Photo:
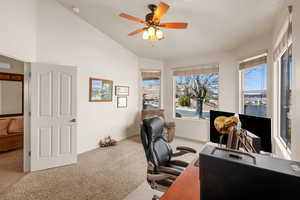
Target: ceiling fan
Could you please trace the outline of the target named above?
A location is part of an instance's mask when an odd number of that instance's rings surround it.
[[[148,7],[151,11],[151,13],[147,14],[144,20],[134,17],[124,13],[121,13],[120,16],[129,20],[144,24],[146,25],[146,27],[136,30],[128,34],[128,36],[132,36],[137,34],[143,32],[143,39],[153,41],[160,40],[164,39],[164,35],[160,28],[181,29],[186,29],[188,25],[188,23],[161,23],[161,19],[165,16],[170,6],[165,3],[161,2],[160,2],[158,6],[153,4],[149,4]]]

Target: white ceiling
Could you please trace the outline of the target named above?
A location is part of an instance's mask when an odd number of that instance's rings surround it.
[[[275,16],[280,10],[284,4],[284,0],[162,0],[171,6],[167,15],[161,22],[189,22],[189,27],[185,30],[177,30],[163,29],[166,39],[162,41],[158,41],[153,43],[142,40],[141,34],[129,38],[126,34],[144,26],[143,24],[135,23],[119,17],[118,15],[122,12],[144,19],[145,15],[150,12],[147,8],[147,4],[152,3],[158,4],[161,1],[155,0],[57,0],[70,10],[74,6],[80,8],[79,16],[98,29],[108,35],[113,39],[139,56],[158,59],[166,59],[197,55],[232,50],[243,44],[248,40],[263,36],[270,34],[273,28]]]

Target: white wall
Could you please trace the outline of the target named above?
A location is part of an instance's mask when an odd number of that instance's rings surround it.
[[[0,113],[2,114],[15,113],[21,113],[22,111],[22,83],[20,82],[5,81],[1,81],[0,86]],[[14,59],[0,55],[0,62],[6,63],[10,63],[10,68],[6,69],[4,68],[0,68],[0,72],[6,73],[23,74],[24,74],[24,63]]]
[[[36,0],[28,0],[24,1],[16,0],[5,0],[1,1],[0,24],[1,25],[0,32],[0,54],[19,59],[23,61],[35,61],[36,43]]]
[[[22,113],[22,107],[23,109],[22,100],[22,92],[23,88],[22,82],[18,81],[1,81],[1,86],[0,84],[1,90],[0,96],[1,100],[1,106],[0,104],[1,110],[0,114],[7,114],[18,113]]]
[[[7,57],[3,56],[0,55],[0,62],[7,63],[11,64],[10,65],[10,67],[11,68],[7,69],[0,68],[0,72],[8,73],[23,74],[24,74],[24,63],[20,61]]]
[[[108,37],[67,10],[55,1],[51,0],[44,0],[38,2],[37,29],[37,61],[39,62],[78,66],[78,151],[83,152],[96,147],[100,139],[110,134],[115,139],[119,140],[137,133],[138,95],[138,91],[139,69],[137,56],[130,52]],[[123,85],[130,86],[130,95],[128,98],[128,108],[124,109],[117,109],[116,100],[115,96],[112,103],[92,103],[88,101],[89,89],[89,77],[103,78],[114,81],[114,85]]]
[[[100,139],[110,134],[115,139],[119,140],[137,133],[137,120],[136,116],[139,111],[138,104],[138,91],[139,69],[138,60],[137,56],[124,48],[110,38],[99,31],[63,7],[54,0],[28,0],[24,1],[14,0],[1,1],[0,23],[1,27],[0,32],[0,54],[24,61],[49,63],[74,66],[78,67],[78,121],[78,149],[79,153],[89,150],[96,147]],[[130,95],[128,99],[128,108],[124,109],[117,109],[116,100],[115,96],[112,103],[91,103],[88,101],[89,89],[89,77],[98,77],[113,80],[115,85],[126,85],[130,86]]]
[[[158,60],[157,60],[145,58],[140,57],[139,59],[138,57],[139,65],[140,69],[143,70],[163,70],[164,63],[162,62],[164,61]]]

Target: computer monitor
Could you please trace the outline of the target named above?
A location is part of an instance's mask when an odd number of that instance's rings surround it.
[[[266,152],[272,152],[271,123],[271,119],[269,118],[259,117],[240,114],[239,113],[239,118],[241,122],[242,126],[242,128],[252,133],[261,138],[261,150],[265,151]],[[222,116],[228,117],[232,116],[236,113],[217,111],[210,110],[210,141],[215,143],[219,143],[221,134],[217,131],[214,125],[214,122],[217,117]],[[225,135],[222,143],[225,144],[227,143],[227,135]]]

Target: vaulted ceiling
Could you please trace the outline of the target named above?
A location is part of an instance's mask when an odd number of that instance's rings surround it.
[[[189,27],[185,30],[179,30],[163,29],[166,39],[152,43],[148,41],[142,40],[142,34],[131,37],[127,37],[128,33],[144,26],[143,25],[129,21],[118,16],[122,12],[144,19],[145,15],[149,12],[147,5],[151,3],[157,4],[161,1],[153,0],[57,0],[67,8],[78,7],[80,10],[79,16],[92,25],[109,36],[113,39],[139,56],[143,57],[159,59],[166,59],[197,55],[231,50],[236,48],[247,41],[253,39],[271,34],[275,21],[275,17],[283,6],[284,0],[162,0],[171,6],[167,15],[161,22],[189,22]]]

